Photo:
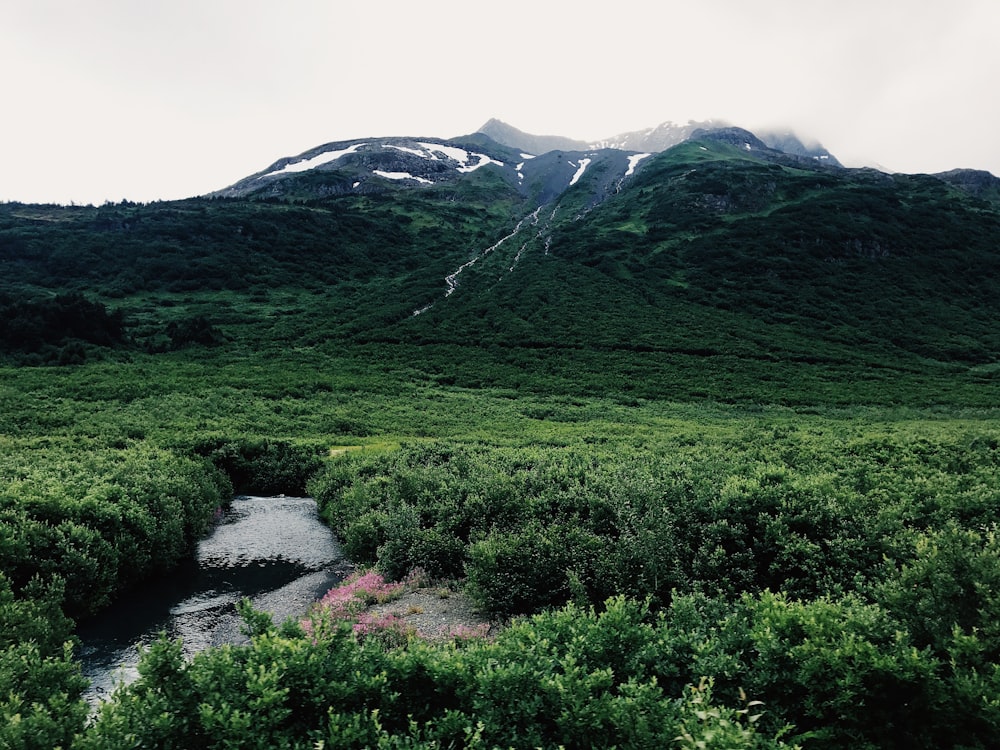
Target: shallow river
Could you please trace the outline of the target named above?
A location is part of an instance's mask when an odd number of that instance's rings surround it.
[[[189,656],[210,646],[244,641],[235,605],[244,597],[250,598],[255,608],[271,612],[276,623],[305,612],[310,604],[343,578],[349,567],[333,534],[318,518],[315,503],[311,498],[238,497],[198,548],[196,559],[171,574],[124,596],[122,600],[77,630],[83,644],[79,653],[84,675],[92,684],[86,698],[92,703],[107,697],[118,682],[129,682],[137,676],[138,647],[153,642],[160,632],[183,639],[185,653]]]

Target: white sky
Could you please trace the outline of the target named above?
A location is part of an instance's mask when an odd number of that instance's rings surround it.
[[[876,163],[894,171],[933,172],[962,166],[1000,171],[1000,0],[627,0],[506,0],[488,3],[462,0],[14,0],[0,4],[0,201],[95,203],[181,198],[217,190],[274,162],[326,142],[392,135],[448,137],[469,133],[494,116],[528,132],[593,140],[671,120],[722,118],[745,127],[786,126],[818,139],[846,164]]]

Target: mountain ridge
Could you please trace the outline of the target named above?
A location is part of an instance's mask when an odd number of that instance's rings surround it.
[[[606,178],[590,199],[594,204],[615,190],[641,166],[642,158],[617,149],[603,148],[574,151],[554,150],[535,155],[498,143],[486,134],[477,133],[452,139],[390,137],[334,142],[313,148],[297,156],[280,158],[266,168],[208,196],[227,198],[255,197],[259,198],[316,199],[340,195],[386,193],[412,189],[437,191],[458,189],[459,185],[489,173],[492,177],[495,190],[512,192],[526,202],[528,212],[553,199],[577,183],[585,172],[600,172]]]
[[[712,119],[700,121],[689,120],[686,124],[665,121],[653,127],[641,130],[624,132],[611,137],[590,142],[575,140],[558,136],[538,136],[524,132],[493,117],[478,129],[500,143],[515,148],[530,150],[529,146],[541,144],[550,145],[552,149],[577,150],[610,148],[638,152],[658,152],[663,151],[693,137],[696,132],[732,128],[732,123]],[[791,130],[764,129],[755,134],[770,147],[788,154],[812,158],[834,166],[842,166],[840,162],[818,142],[805,143]]]
[[[846,169],[837,158],[816,141],[805,142],[791,130],[766,130],[755,133],[720,121],[708,120],[680,125],[667,121],[653,128],[623,134],[592,143],[558,136],[535,136],[493,118],[474,133],[449,139],[400,136],[356,139],[326,143],[290,157],[282,157],[264,169],[205,196],[312,199],[355,192],[360,194],[454,182],[461,176],[490,165],[502,170],[501,179],[524,195],[535,194],[545,201],[574,183],[572,171],[558,178],[540,173],[539,165],[553,160],[536,161],[538,157],[557,153],[576,166],[585,161],[587,165],[611,160],[620,165],[625,163],[613,153],[626,154],[628,167],[623,171],[622,180],[641,168],[641,160],[697,138],[728,139],[737,145],[755,144],[756,151],[772,160],[808,167]],[[1000,179],[983,170],[955,169],[933,175],[951,186],[1000,206]]]
[[[644,161],[660,151],[631,151],[604,143],[590,144],[554,136],[531,136],[493,119],[488,129],[508,142],[500,143],[487,131],[449,139],[404,137],[363,138],[322,144],[292,157],[282,157],[262,170],[211,194],[207,197],[249,197],[279,199],[317,199],[339,195],[383,193],[404,189],[450,189],[484,167],[497,173],[498,181],[527,201],[527,213],[552,200],[576,184],[586,171],[606,176],[588,200],[591,207],[621,189],[623,182],[642,169]],[[761,158],[796,161],[807,167],[837,167],[839,163],[775,150],[751,133],[738,127],[683,129],[681,144],[693,138],[724,140],[750,148],[750,143]],[[548,149],[540,154],[528,153],[530,144]],[[669,129],[668,139],[679,137],[679,131]]]

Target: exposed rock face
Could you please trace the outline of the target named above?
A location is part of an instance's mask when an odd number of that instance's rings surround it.
[[[791,131],[758,131],[757,134],[763,142],[767,144],[770,148],[778,150],[790,155],[801,156],[811,158],[828,165],[839,167],[844,166],[827,149],[817,142],[807,145]]]
[[[591,147],[588,143],[560,136],[536,135],[526,133],[510,125],[494,118],[485,123],[478,131],[487,135],[498,143],[513,148],[535,155],[539,155],[552,151],[584,151]]]
[[[709,130],[700,129],[692,132],[692,138],[717,141],[731,145],[751,151],[771,151],[770,147],[751,132],[736,126]]]
[[[663,151],[691,138],[696,131],[703,130],[710,130],[727,127],[729,123],[713,120],[704,121],[690,121],[686,124],[679,124],[667,121],[648,129],[623,133],[596,143],[591,147],[617,148],[624,150],[646,152],[658,152]]]
[[[648,129],[626,132],[588,144],[584,142],[556,136],[538,136],[527,133],[496,119],[491,119],[477,131],[489,136],[498,143],[536,155],[555,150],[568,151],[584,151],[590,149],[617,149],[625,151],[659,153],[705,132],[724,131],[737,131],[748,132],[721,120],[688,121],[685,125],[668,121]],[[758,140],[766,147],[789,155],[807,158],[829,166],[842,167],[841,163],[817,141],[807,145],[793,131],[783,130],[760,131],[752,140]]]
[[[1000,179],[988,171],[968,169],[957,169],[933,175],[949,184],[973,195],[978,197],[991,198],[1000,195]]]

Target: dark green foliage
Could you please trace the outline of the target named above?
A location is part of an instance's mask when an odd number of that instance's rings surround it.
[[[50,448],[46,451],[8,448],[0,461],[0,711],[0,746],[15,748],[68,748],[75,734],[81,731],[88,709],[79,697],[86,684],[72,658],[71,635],[73,624],[64,613],[82,616],[95,612],[123,590],[154,573],[166,571],[181,561],[205,531],[215,509],[232,495],[224,478],[207,463],[144,446],[74,452]]]
[[[1000,717],[992,692],[997,678],[994,537],[991,525],[1000,501],[993,479],[998,465],[994,440],[971,433],[933,440],[929,423],[915,433],[855,432],[825,421],[821,430],[807,433],[758,425],[714,437],[709,424],[695,441],[684,436],[633,455],[622,440],[609,452],[598,443],[574,448],[503,448],[453,445],[415,446],[386,456],[341,458],[311,484],[335,524],[340,516],[366,520],[374,530],[401,496],[408,501],[403,529],[451,527],[469,545],[466,566],[470,591],[490,611],[513,613],[548,607],[572,598],[599,604],[604,591],[625,591],[665,606],[665,634],[644,657],[653,661],[616,663],[615,671],[638,676],[651,669],[664,689],[678,690],[710,675],[727,705],[735,705],[741,687],[766,702],[768,732],[794,723],[796,737],[815,747],[934,747],[955,742],[966,747],[988,747]],[[511,691],[524,695],[533,676],[527,672]],[[548,636],[535,619],[532,638],[545,643]],[[491,719],[521,726],[526,719],[508,715]],[[392,533],[382,530],[390,541],[376,548],[376,560],[391,546]],[[601,650],[593,633],[579,642]]]
[[[1000,495],[990,487],[997,467],[995,450],[968,450],[975,436],[911,445],[904,439],[845,442],[773,430],[754,435],[750,425],[742,435],[687,444],[683,438],[634,449],[618,442],[610,451],[595,445],[539,449],[450,444],[411,446],[384,456],[346,456],[335,461],[308,485],[325,515],[359,561],[376,564],[392,577],[402,577],[412,566],[430,566],[443,574],[459,575],[462,562],[474,594],[487,610],[508,614],[530,612],[577,597],[595,604],[616,592],[667,603],[675,592],[699,592],[732,599],[747,591],[780,590],[803,598],[857,591],[883,574],[886,563],[908,564],[912,535],[929,526],[960,522],[974,528],[989,522],[1000,508]],[[960,611],[975,611],[981,600],[972,597],[962,610],[943,609],[952,624]],[[965,596],[975,597],[968,587],[985,573],[966,571]],[[969,561],[968,550],[954,558]]]
[[[145,206],[52,209],[56,220],[40,207],[23,207],[13,203],[0,208],[0,237],[11,260],[21,266],[20,284],[52,288],[85,286],[115,298],[142,292],[192,293],[197,291],[233,289],[244,291],[293,285],[313,287],[413,270],[424,262],[439,260],[442,243],[483,228],[484,214],[471,205],[447,206],[450,201],[403,194],[390,196],[344,197],[307,206],[286,203],[198,199]]]
[[[83,729],[87,709],[79,698],[86,684],[72,659],[71,636],[73,623],[61,613],[62,581],[54,578],[47,585],[35,578],[18,594],[14,593],[6,576],[0,573],[0,746],[7,748],[46,750],[57,747],[68,747],[75,734]]]
[[[766,595],[750,605],[749,648],[744,657],[748,663],[747,688],[752,694],[764,696],[781,718],[795,717],[796,730],[818,747],[938,747],[947,736],[933,737],[948,717],[933,716],[932,707],[943,665],[915,648],[893,618],[883,611],[851,600],[833,602],[822,599],[807,603],[790,602],[779,596]]]
[[[172,348],[177,349],[190,345],[214,346],[222,342],[224,338],[204,316],[200,316],[181,321],[172,321],[167,325],[166,332],[171,341]]]
[[[194,446],[195,452],[206,457],[227,475],[235,491],[244,494],[275,495],[280,494],[301,495],[305,490],[307,480],[323,466],[319,450],[314,446],[298,446],[282,441],[265,440],[257,441],[244,439],[232,441],[213,440]]]
[[[578,546],[568,546],[564,529],[557,527],[546,527],[530,524],[518,531],[503,533],[493,532],[487,538],[473,544],[469,551],[468,574],[471,594],[490,613],[511,614],[530,613],[565,602],[570,597],[569,576],[576,558],[584,557],[585,551]]]
[[[436,645],[417,642],[385,649],[371,639],[359,644],[344,625],[306,638],[293,626],[259,629],[251,645],[205,652],[185,665],[178,646],[162,640],[144,657],[140,679],[105,707],[80,747],[107,747],[133,735],[157,746],[223,747],[236,741],[262,747],[304,747],[319,740],[338,747],[397,746],[429,742],[474,747],[640,747],[738,747],[897,748],[990,747],[998,718],[988,681],[956,691],[952,666],[916,647],[887,611],[853,598],[798,601],[767,593],[725,604],[700,597],[681,597],[655,616],[644,606],[618,598],[606,601],[600,610],[570,606],[511,623],[494,641]],[[958,694],[970,704],[963,708],[939,697]]]
[[[107,347],[123,344],[125,339],[123,316],[120,309],[110,313],[103,304],[89,300],[83,295],[75,292],[56,295],[50,299],[38,300],[21,300],[0,293],[0,353],[31,354],[30,358],[18,357],[22,361],[34,364],[44,362],[61,365],[80,364],[86,360],[86,344]]]
[[[108,449],[81,455],[63,452],[12,451],[3,457],[0,498],[0,567],[16,592],[22,590],[36,575],[48,580],[57,575],[65,579],[64,607],[73,614],[91,614],[108,603],[117,593],[152,573],[167,571],[187,555],[207,528],[214,511],[232,496],[227,482],[208,462],[183,457],[146,446],[117,450]]]
[[[1000,663],[1000,624],[994,615],[1000,611],[1000,544],[997,539],[995,521],[984,527],[968,529],[950,521],[942,528],[916,535],[913,544],[912,557],[908,557],[897,574],[879,586],[877,597],[904,621],[917,643],[944,657],[965,638],[973,638],[982,662]]]

